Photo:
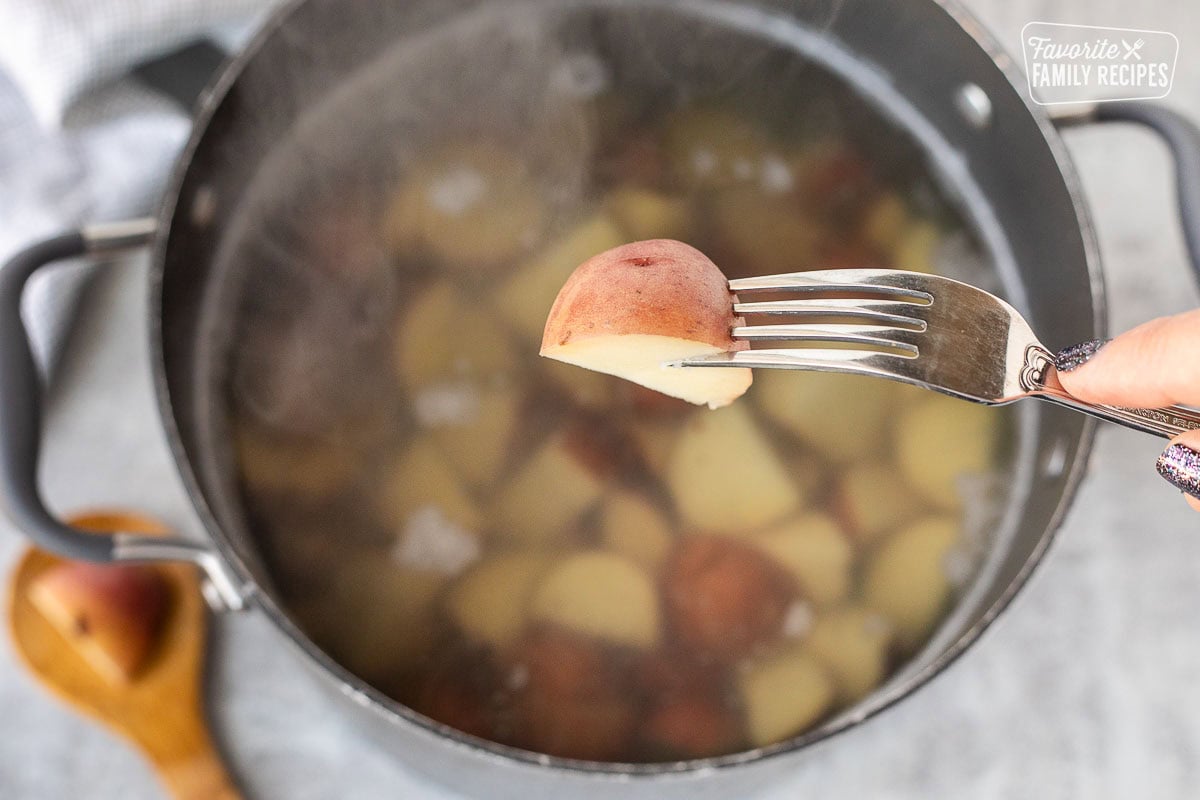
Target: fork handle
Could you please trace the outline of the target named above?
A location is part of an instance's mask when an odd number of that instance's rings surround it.
[[[1152,409],[1141,409],[1090,403],[1079,399],[1060,389],[1043,385],[1030,394],[1058,405],[1069,407],[1095,417],[1122,425],[1126,427],[1170,439],[1188,431],[1200,429],[1200,412],[1181,406],[1170,406]]]

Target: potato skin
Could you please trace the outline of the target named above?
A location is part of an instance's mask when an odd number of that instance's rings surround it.
[[[551,626],[543,626],[531,634],[517,651],[523,654],[520,662],[527,670],[528,682],[516,698],[519,739],[522,745],[539,752],[562,757],[598,761],[618,759],[625,755],[635,731],[636,710],[632,700],[623,689],[620,676],[612,667],[599,644],[592,640]]]
[[[667,616],[679,644],[700,656],[727,663],[739,660],[778,632],[788,605],[798,594],[790,576],[767,557],[748,545],[720,536],[690,536],[683,539],[665,566],[663,600]]]
[[[641,727],[641,739],[650,751],[665,759],[687,759],[706,758],[732,752],[742,741],[742,723],[738,717],[711,699],[700,697],[676,700],[662,705],[652,711]]]
[[[658,239],[625,244],[594,256],[577,267],[560,291],[549,314],[543,334],[542,349],[564,345],[572,341],[602,335],[644,334],[680,338],[734,351],[748,349],[748,342],[731,339],[731,327],[744,324],[744,319],[733,314],[732,304],[737,298],[729,291],[726,277],[708,257],[691,246],[674,240]]]

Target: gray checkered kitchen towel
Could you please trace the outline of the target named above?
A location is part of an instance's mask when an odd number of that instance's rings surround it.
[[[170,167],[191,126],[185,109],[130,75],[133,66],[201,38],[215,39],[226,49],[236,48],[279,0],[0,0],[0,263],[36,240],[83,224],[142,216],[154,210]],[[26,295],[24,313],[40,363],[48,374],[53,369],[90,270],[84,263],[59,268],[35,279]]]

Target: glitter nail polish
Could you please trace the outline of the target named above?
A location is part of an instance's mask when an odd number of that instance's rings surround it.
[[[1055,365],[1057,370],[1061,372],[1069,372],[1081,366],[1092,358],[1109,340],[1092,340],[1064,348],[1055,357]]]
[[[1200,498],[1200,453],[1182,444],[1172,444],[1163,451],[1157,462],[1157,469],[1160,475],[1175,486],[1193,497]]]

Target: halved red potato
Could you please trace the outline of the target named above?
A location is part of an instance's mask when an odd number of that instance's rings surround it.
[[[675,240],[649,240],[620,246],[593,256],[577,267],[562,287],[545,323],[541,351],[543,356],[626,379],[664,394],[713,408],[727,405],[747,390],[753,378],[750,369],[731,368],[679,369],[665,364],[687,358],[748,349],[748,343],[732,339],[731,328],[744,322],[732,312],[736,297],[729,292],[726,278],[715,264],[695,248]]]
[[[123,684],[133,680],[152,651],[169,599],[169,589],[160,573],[152,567],[136,565],[106,565],[65,561],[38,576],[28,589],[30,601],[99,674],[112,683]]]
[[[560,290],[580,263],[596,254],[617,246],[627,238],[608,214],[599,213],[582,221],[561,235],[526,263],[518,267],[499,287],[495,300],[499,312],[514,328],[531,342],[537,342],[542,335],[548,314]]]

